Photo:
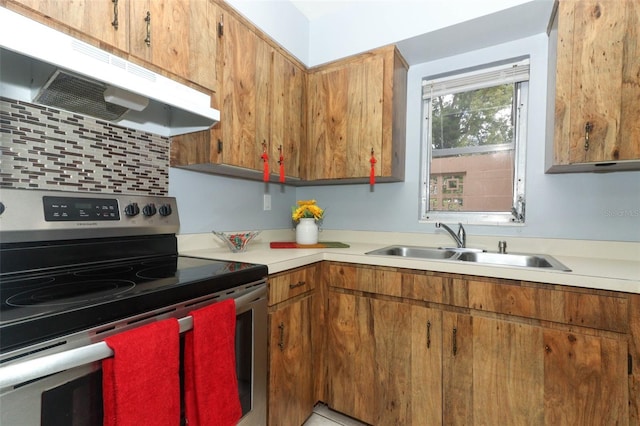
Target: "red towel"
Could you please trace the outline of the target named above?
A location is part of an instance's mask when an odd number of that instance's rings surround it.
[[[235,360],[235,331],[236,317],[235,302],[232,298],[189,313],[193,318],[193,330],[186,333],[185,338],[184,363],[185,411],[189,426],[227,426],[236,425],[242,414],[238,390]]]
[[[168,319],[140,327],[105,339],[106,344],[114,351],[114,356],[102,361],[103,381],[104,426],[138,426],[147,424],[173,426],[180,424],[179,327],[177,319]]]

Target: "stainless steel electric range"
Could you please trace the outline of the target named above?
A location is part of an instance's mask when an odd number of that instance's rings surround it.
[[[233,297],[236,302],[236,364],[243,415],[241,424],[259,425],[266,423],[266,266],[253,264],[182,256],[178,254],[176,234],[180,228],[176,200],[170,197],[81,193],[15,189],[1,189],[0,194],[0,393],[0,424],[5,425],[102,425],[101,380],[101,360],[112,355],[103,338],[164,318],[178,317],[181,333],[191,327],[189,311]],[[80,400],[73,395],[91,395]]]

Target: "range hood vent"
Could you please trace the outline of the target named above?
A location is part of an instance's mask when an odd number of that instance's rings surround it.
[[[220,120],[220,112],[210,107],[210,96],[48,27],[0,6],[0,27],[3,33],[12,35],[0,38],[0,91],[3,97],[56,108],[115,123],[121,126],[166,136],[171,136],[209,129]]]
[[[122,106],[106,102],[104,96],[107,86],[98,82],[94,82],[61,70],[57,70],[47,82],[32,102],[90,116],[109,121],[114,121],[120,119],[129,109]]]

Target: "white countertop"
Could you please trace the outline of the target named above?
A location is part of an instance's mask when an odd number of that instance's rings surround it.
[[[350,248],[297,249],[271,249],[268,243],[272,241],[294,241],[293,232],[287,230],[264,231],[243,253],[233,253],[211,234],[191,234],[178,236],[180,254],[197,257],[265,264],[271,274],[288,270],[324,260],[472,275],[520,280],[640,294],[640,243],[515,238],[507,237],[507,252],[516,252],[551,255],[573,271],[569,272],[523,267],[493,266],[446,260],[428,260],[387,256],[372,256],[364,253],[393,244],[416,245],[434,247],[451,244],[447,237],[422,234],[406,234],[348,231],[322,231],[319,241],[338,241],[349,244]],[[496,251],[493,247],[500,238],[492,237],[478,237],[468,242],[467,246]]]

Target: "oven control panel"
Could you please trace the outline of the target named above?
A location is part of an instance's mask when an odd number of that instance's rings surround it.
[[[82,198],[49,196],[44,196],[43,199],[45,221],[111,221],[120,219],[118,207],[118,201],[115,199]]]
[[[0,212],[0,240],[4,243],[58,240],[165,234],[177,234],[180,224],[176,199],[173,197],[150,195],[107,193],[88,193],[32,189],[4,188],[0,191]]]

